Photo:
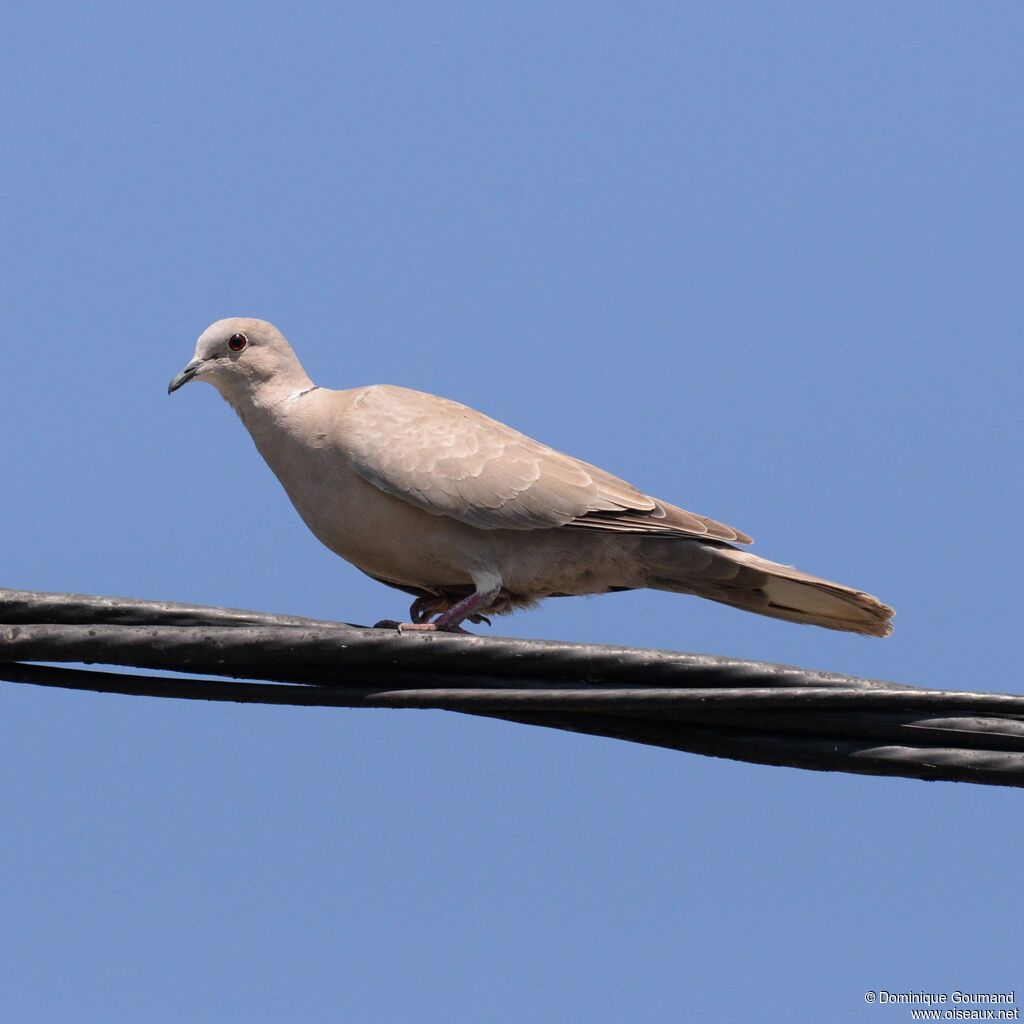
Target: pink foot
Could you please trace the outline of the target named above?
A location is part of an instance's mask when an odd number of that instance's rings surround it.
[[[402,623],[391,620],[384,620],[377,623],[377,628],[397,628],[399,632],[411,631],[442,632],[466,634],[466,630],[460,626],[463,621],[491,623],[479,610],[489,608],[500,593],[500,584],[481,592],[477,590],[452,605],[445,597],[433,596],[417,598],[410,608],[411,623]],[[437,617],[431,621],[424,621],[439,610]]]
[[[418,597],[411,605],[409,614],[412,624],[426,623],[433,615],[442,613],[450,607],[449,601],[443,596]]]
[[[394,620],[381,620],[375,624],[374,628],[381,628],[396,629],[400,633],[417,631],[422,632],[443,632],[468,635],[474,635],[457,624],[444,625],[436,621],[428,622],[401,622]]]
[[[426,624],[435,614],[439,617],[434,621],[440,621],[452,607],[449,600],[442,596],[418,597],[410,607],[410,617],[411,621],[408,625],[415,625]],[[492,622],[485,616],[478,613],[468,614],[464,619],[476,624],[486,623],[489,627]]]

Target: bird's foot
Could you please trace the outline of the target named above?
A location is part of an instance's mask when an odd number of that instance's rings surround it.
[[[411,632],[442,632],[467,635],[474,635],[457,624],[444,625],[436,621],[418,622],[402,622],[395,620],[381,620],[375,624],[374,628],[395,629],[400,633]],[[481,616],[482,621],[488,621]]]
[[[410,625],[428,624],[432,616],[437,615],[439,620],[451,606],[447,598],[437,596],[417,598],[410,608]],[[491,625],[490,619],[481,613],[473,613],[465,618],[472,623]]]
[[[450,607],[450,601],[442,596],[432,595],[417,598],[410,607],[410,613],[411,624],[418,624],[425,623],[430,620],[432,616],[442,613]]]
[[[393,628],[399,631],[443,632],[470,635],[460,624],[465,621],[473,623],[491,625],[490,619],[478,609],[488,609],[499,594],[499,586],[483,591],[476,591],[453,604],[448,598],[440,595],[430,595],[417,598],[410,607],[411,622],[399,622],[392,620],[383,620],[377,623],[375,628]]]

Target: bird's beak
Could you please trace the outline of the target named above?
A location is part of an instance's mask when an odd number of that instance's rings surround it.
[[[168,386],[168,394],[171,394],[190,381],[195,377],[203,365],[205,361],[200,359],[196,359],[191,362],[176,376],[171,381]]]

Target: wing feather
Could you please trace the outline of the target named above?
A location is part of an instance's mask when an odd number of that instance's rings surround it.
[[[605,471],[547,447],[501,423],[456,402],[404,388],[380,385],[362,389],[355,397],[348,442],[356,471],[371,484],[432,514],[449,517],[482,529],[536,530],[563,527],[631,533],[696,536],[748,544],[751,538],[734,528],[655,499]]]

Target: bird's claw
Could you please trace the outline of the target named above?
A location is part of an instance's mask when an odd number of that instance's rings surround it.
[[[408,632],[436,632],[469,635],[474,635],[458,625],[442,625],[435,622],[400,622],[396,620],[381,620],[372,628],[393,629],[400,634]]]

